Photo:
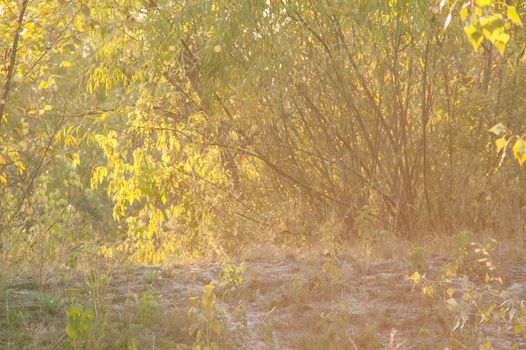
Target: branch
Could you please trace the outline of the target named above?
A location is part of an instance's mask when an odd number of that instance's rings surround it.
[[[3,116],[5,107],[9,94],[16,61],[20,32],[22,31],[23,23],[24,18],[28,3],[29,0],[24,0],[22,4],[22,8],[20,11],[17,23],[17,28],[13,40],[11,51],[9,67],[3,89],[3,93],[0,99],[0,118],[4,117]]]

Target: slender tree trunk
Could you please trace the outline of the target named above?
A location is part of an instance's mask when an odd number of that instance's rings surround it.
[[[5,106],[8,99],[16,63],[16,58],[18,50],[19,39],[21,31],[22,31],[23,23],[28,3],[29,0],[23,0],[22,5],[17,22],[17,26],[11,47],[9,67],[7,73],[3,88],[2,96],[0,99],[0,118],[2,118],[4,114]]]

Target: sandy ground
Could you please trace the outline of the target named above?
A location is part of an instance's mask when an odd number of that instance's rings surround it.
[[[263,349],[479,349],[472,339],[492,339],[493,349],[509,349],[513,340],[508,333],[498,336],[495,327],[481,326],[459,332],[451,332],[454,316],[438,299],[426,298],[408,277],[410,272],[405,262],[390,260],[364,264],[352,258],[334,260],[331,264],[325,259],[290,258],[244,261],[243,283],[231,293],[218,287],[216,309],[225,311],[219,312],[224,336],[219,348]],[[108,327],[124,326],[125,330],[115,332],[137,340],[138,348],[175,349],[178,343],[191,344],[193,338],[189,335],[192,319],[188,313],[193,297],[201,295],[204,285],[214,283],[220,286],[222,266],[218,264],[189,264],[167,267],[141,267],[112,270],[98,300],[102,308],[109,305],[111,321]],[[35,283],[19,278],[3,289],[10,292],[11,305],[0,306],[0,317],[5,319],[9,308],[17,308],[27,313],[25,321],[43,349],[59,348],[66,341],[64,332],[66,301],[58,314],[53,316],[39,312],[39,299],[46,287],[36,287]],[[502,264],[508,271],[503,287],[517,300],[526,299],[526,259],[511,262],[503,259]],[[148,326],[130,327],[137,319],[132,314],[148,290],[154,296],[150,304],[152,319]],[[73,281],[73,287],[54,285],[54,291],[62,290],[64,300],[76,291],[81,294],[86,285],[85,278]],[[448,260],[433,256],[429,261],[429,276],[440,274]],[[235,308],[242,305],[244,312],[242,323],[235,318]],[[3,322],[0,334],[9,334],[10,330]],[[15,349],[12,344],[0,341],[2,347]],[[84,293],[83,298],[93,297]]]

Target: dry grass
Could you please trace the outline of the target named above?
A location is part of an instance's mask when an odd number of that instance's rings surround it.
[[[67,313],[76,303],[94,312],[87,336],[77,341],[77,348],[108,349],[185,349],[197,344],[215,346],[219,348],[284,349],[388,349],[461,348],[475,339],[494,335],[467,331],[457,334],[451,334],[453,315],[437,300],[421,295],[407,278],[413,271],[415,260],[424,259],[429,276],[439,276],[458,248],[458,237],[435,238],[424,245],[387,235],[375,240],[355,242],[329,248],[323,244],[293,249],[282,246],[246,246],[241,255],[230,258],[234,267],[243,263],[247,271],[238,273],[243,282],[233,289],[225,284],[223,272],[227,264],[204,260],[190,263],[174,262],[168,266],[147,268],[84,257],[76,268],[69,268],[60,263],[48,264],[38,269],[22,264],[17,269],[12,265],[2,271],[0,286],[0,348],[57,349],[75,348],[75,344],[64,330],[68,322]],[[506,286],[526,281],[526,274],[516,277],[507,267],[514,264],[526,270],[526,263],[522,259],[524,248],[517,240],[498,244],[496,258]],[[211,309],[194,297],[202,298],[203,286],[214,284],[214,303]],[[201,335],[207,332],[213,334],[206,339]],[[421,256],[413,252],[428,252]],[[216,334],[214,327],[221,330]]]

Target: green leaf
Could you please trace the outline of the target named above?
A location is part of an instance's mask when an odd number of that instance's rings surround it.
[[[506,130],[506,129],[502,123],[500,121],[499,123],[493,126],[489,131],[497,136],[500,136],[504,134]]]

